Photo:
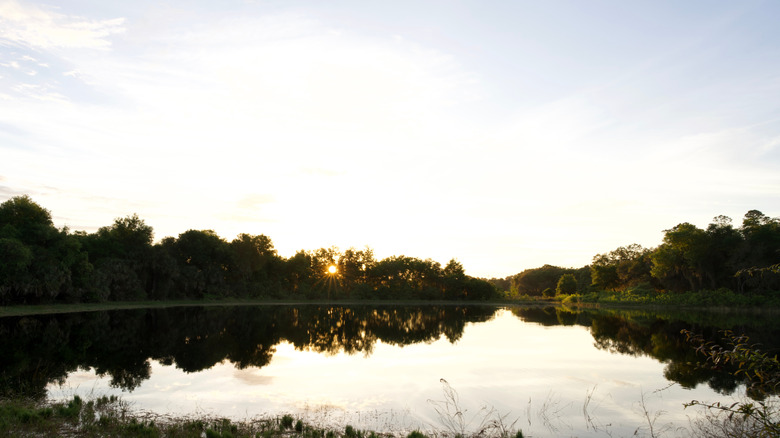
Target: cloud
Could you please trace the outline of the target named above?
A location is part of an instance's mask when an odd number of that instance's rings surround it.
[[[110,47],[111,43],[108,37],[112,35],[124,32],[124,18],[118,18],[103,20],[93,20],[78,16],[62,14],[48,8],[44,8],[26,4],[12,0],[0,1],[0,38],[19,44],[43,49],[62,48],[77,48],[106,49]]]
[[[251,194],[246,196],[245,196],[237,202],[237,207],[243,209],[250,209],[255,208],[261,205],[266,204],[273,203],[274,199],[273,195],[267,194]]]
[[[245,384],[252,385],[261,385],[265,386],[274,383],[274,376],[259,375],[254,367],[250,369],[237,369],[233,371],[233,376]],[[275,352],[275,347],[270,350]]]
[[[301,169],[301,172],[307,175],[312,176],[322,176],[331,177],[343,175],[346,172],[329,169],[313,167],[308,167],[310,168],[305,168]]]
[[[65,96],[58,92],[52,90],[51,88],[44,84],[38,84],[20,83],[22,84],[17,84],[11,87],[12,90],[24,97],[42,101],[62,102],[66,100]]]
[[[4,201],[13,197],[23,195],[24,193],[8,186],[0,185],[0,202],[4,202]]]
[[[363,131],[378,127],[390,131],[422,125],[436,110],[472,98],[474,88],[469,75],[463,72],[454,60],[445,54],[386,39],[368,39],[347,33],[335,34],[328,28],[312,20],[288,16],[272,16],[213,23],[185,34],[158,35],[157,42],[163,42],[145,53],[143,63],[134,62],[119,66],[118,77],[124,79],[138,98],[173,104],[194,103],[190,110],[195,113],[212,112],[219,118],[265,125],[270,128],[301,131],[305,128],[330,131],[347,129]],[[106,75],[112,81],[118,76]]]
[[[240,193],[234,193],[240,198],[234,202],[224,202],[222,209],[215,217],[226,222],[243,224],[248,223],[271,223],[276,221],[273,210],[277,201],[274,195],[266,193],[252,193],[243,195]],[[246,232],[249,230],[236,228],[230,232],[235,231],[235,235],[241,232]]]

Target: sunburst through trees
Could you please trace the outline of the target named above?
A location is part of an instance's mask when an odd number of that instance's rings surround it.
[[[341,289],[341,282],[339,276],[338,267],[334,264],[330,264],[326,269],[324,278],[322,279],[325,284],[327,291],[327,298],[330,299],[331,297],[331,291],[335,292]]]

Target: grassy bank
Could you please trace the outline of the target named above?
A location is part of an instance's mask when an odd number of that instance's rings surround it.
[[[26,437],[41,436],[76,437],[133,437],[154,438],[159,437],[182,438],[236,438],[240,437],[267,438],[297,437],[304,438],[385,438],[403,436],[410,438],[447,437],[454,434],[445,431],[432,431],[422,432],[418,430],[394,434],[357,429],[348,424],[338,429],[320,427],[307,423],[290,415],[265,418],[260,417],[242,421],[216,417],[175,417],[132,411],[127,404],[115,397],[102,397],[85,402],[77,395],[71,401],[56,403],[42,403],[24,399],[0,399],[0,436]],[[500,438],[523,438],[523,432],[496,427],[486,427],[473,436]],[[468,438],[468,435],[459,434],[460,438]]]
[[[114,397],[102,397],[87,402],[76,396],[70,401],[59,403],[41,403],[20,399],[0,400],[0,435],[7,436],[150,437],[213,438],[244,437],[261,437],[265,438],[293,436],[308,438],[379,438],[377,433],[357,430],[348,425],[343,431],[328,430],[309,425],[288,415],[276,418],[266,418],[237,422],[222,418],[180,418],[132,412],[125,403]]]
[[[720,307],[737,308],[773,308],[780,309],[780,292],[769,292],[758,294],[738,294],[728,289],[706,290],[691,292],[677,293],[659,292],[649,288],[635,287],[620,291],[598,291],[557,297],[564,304],[580,304],[657,306],[701,308],[716,308]]]
[[[113,396],[86,401],[77,396],[67,401],[58,403],[36,402],[26,399],[0,399],[0,436],[17,437],[56,437],[201,438],[421,438],[524,438],[523,431],[503,423],[502,415],[476,429],[467,431],[458,428],[458,423],[463,421],[460,411],[444,419],[443,428],[437,429],[386,432],[357,429],[350,425],[326,427],[308,423],[291,415],[260,417],[238,421],[220,417],[178,417],[133,411],[126,403]],[[756,404],[722,406],[718,404],[706,405],[693,401],[690,406],[705,407],[694,415],[688,428],[671,429],[667,426],[654,424],[662,412],[644,412],[648,427],[638,427],[632,436],[657,438],[676,436],[687,436],[694,438],[729,436],[735,438],[770,438],[779,436],[778,415],[780,408],[775,397]],[[601,431],[607,436],[611,436],[608,425],[602,430],[593,425],[592,432]],[[587,398],[583,410],[588,407]]]

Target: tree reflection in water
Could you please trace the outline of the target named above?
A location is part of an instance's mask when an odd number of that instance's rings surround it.
[[[265,366],[271,362],[279,342],[289,342],[298,350],[308,350],[328,355],[340,353],[371,355],[377,342],[399,346],[435,341],[443,337],[453,344],[460,339],[467,323],[485,322],[493,318],[498,308],[489,306],[330,306],[314,305],[280,306],[190,307],[110,311],[0,318],[0,392],[45,397],[47,383],[64,381],[68,374],[79,369],[93,368],[98,375],[111,377],[111,386],[132,390],[150,377],[150,360],[196,373],[227,360],[239,369]],[[717,315],[708,320],[698,316],[667,316],[639,311],[575,311],[562,308],[514,307],[510,310],[523,321],[547,326],[574,325],[588,327],[597,348],[616,354],[652,357],[665,364],[664,377],[688,388],[704,383],[723,393],[731,393],[740,384],[727,371],[717,372],[697,366],[700,359],[679,332],[688,329],[714,340],[721,328],[745,332],[768,352],[776,349],[780,334],[777,318],[749,319],[753,324],[763,320],[763,326],[746,325],[747,318],[730,320]]]
[[[0,383],[3,392],[43,397],[47,383],[64,381],[69,372],[92,367],[97,374],[111,376],[111,386],[132,390],[150,377],[150,359],[165,365],[173,365],[186,372],[200,371],[226,360],[240,369],[265,366],[270,362],[279,343],[287,340],[299,350],[309,350],[325,354],[345,353],[370,355],[377,341],[393,345],[405,345],[436,340],[443,337],[454,343],[461,337],[466,323],[487,321],[495,315],[496,308],[483,306],[374,306],[330,306],[303,305],[287,306],[189,307],[111,311],[1,318],[0,326]]]
[[[511,311],[522,320],[549,326],[558,325],[580,325],[589,328],[596,347],[614,354],[651,357],[665,364],[664,377],[686,388],[694,388],[703,382],[721,394],[731,394],[736,390],[741,381],[733,375],[737,368],[725,367],[718,371],[702,366],[704,358],[698,355],[680,331],[685,329],[702,334],[706,340],[718,341],[721,330],[729,329],[746,334],[766,351],[776,351],[780,345],[780,325],[775,317],[757,318],[741,315],[727,315],[716,313],[678,313],[674,315],[636,310],[589,310],[577,311],[560,307],[536,307],[532,308],[515,308]]]

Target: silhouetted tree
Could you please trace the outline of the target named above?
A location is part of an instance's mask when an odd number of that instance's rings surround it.
[[[573,270],[550,265],[545,265],[539,268],[525,270],[513,277],[512,280],[511,290],[519,295],[541,296],[546,288],[554,292],[558,281],[563,274],[575,272]]]
[[[606,254],[596,254],[590,266],[590,272],[593,286],[605,290],[624,290],[629,287],[652,282],[651,271],[650,251],[637,244],[633,244],[618,248]]]
[[[189,230],[179,235],[176,241],[172,243],[173,255],[179,266],[179,272],[178,283],[188,297],[200,298],[207,295],[218,296],[230,296],[231,292],[228,282],[228,274],[232,267],[232,262],[229,244],[212,230]]]
[[[12,198],[0,204],[0,250],[4,267],[0,270],[0,302],[12,303],[33,303],[57,299],[78,300],[87,286],[91,268],[79,243],[65,228],[59,230],[54,227],[50,212],[37,204],[29,196],[25,195]]]

